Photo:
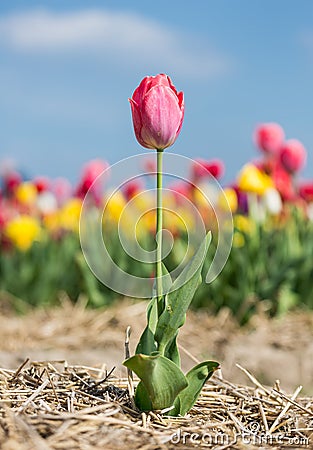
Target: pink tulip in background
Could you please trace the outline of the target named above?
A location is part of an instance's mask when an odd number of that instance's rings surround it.
[[[123,192],[127,200],[129,200],[144,190],[144,183],[138,178],[137,178],[127,182],[123,187]]]
[[[184,204],[184,203],[186,199],[191,200],[192,198],[192,192],[194,188],[194,187],[191,183],[181,180],[174,182],[168,186],[168,189],[171,190],[178,205],[179,204]]]
[[[206,160],[199,158],[191,165],[192,179],[195,180],[207,177],[211,175],[217,179],[221,178],[223,175],[225,170],[224,163],[220,160],[216,159],[212,160]]]
[[[174,144],[175,141],[178,136],[181,129],[184,116],[184,101],[183,92],[178,93],[171,80],[166,74],[160,74],[154,77],[152,76],[145,77],[134,92],[130,100],[134,130],[138,142],[144,147],[150,149],[162,150]]]
[[[80,181],[76,189],[76,195],[79,197],[84,198],[88,191],[91,190],[90,192],[93,196],[96,201],[100,201],[101,196],[101,192],[103,185],[103,178],[99,176],[109,167],[109,164],[105,161],[99,159],[95,159],[90,161],[83,166],[82,172]],[[96,179],[99,177],[99,180]]]
[[[70,182],[65,178],[60,177],[54,180],[52,186],[51,190],[55,197],[58,205],[62,205],[72,196],[73,192],[73,190]]]
[[[280,148],[280,160],[282,164],[286,170],[292,173],[297,172],[303,168],[305,164],[306,160],[307,153],[304,147],[301,142],[295,139],[291,139],[286,141]]]
[[[265,123],[258,126],[255,130],[254,135],[254,139],[255,143],[259,149],[265,153],[270,154],[274,154],[278,152],[280,148],[283,143],[285,136],[283,128],[279,124],[275,123]]]

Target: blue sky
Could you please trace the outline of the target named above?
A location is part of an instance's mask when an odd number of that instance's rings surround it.
[[[188,2],[174,1],[83,1],[77,0],[33,1],[1,0],[0,5],[0,159],[11,157],[30,175],[65,176],[73,181],[77,179],[82,164],[92,158],[103,158],[111,163],[143,151],[134,138],[128,98],[144,76],[164,72],[169,74],[177,88],[185,93],[186,114],[182,131],[175,145],[169,150],[189,157],[222,158],[226,165],[226,181],[232,180],[245,161],[258,155],[251,138],[256,123],[274,121],[284,126],[287,138],[300,139],[308,150],[308,164],[302,175],[312,178],[313,126],[313,0],[208,0]]]

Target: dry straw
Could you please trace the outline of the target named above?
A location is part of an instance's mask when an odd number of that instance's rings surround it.
[[[129,379],[120,379],[100,368],[81,366],[71,366],[65,361],[30,362],[26,359],[20,367],[15,370],[0,369],[1,414],[0,423],[0,448],[6,450],[63,450],[143,449],[212,448],[216,449],[237,448],[280,448],[284,446],[292,448],[313,448],[313,398],[299,398],[301,386],[290,396],[281,391],[278,382],[275,388],[265,387],[245,369],[241,368],[251,381],[252,387],[233,384],[215,375],[205,386],[199,399],[189,415],[182,418],[168,418],[156,413],[141,413],[135,410],[129,396]]]

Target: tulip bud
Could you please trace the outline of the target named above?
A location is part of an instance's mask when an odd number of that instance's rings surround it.
[[[135,134],[138,141],[143,147],[150,149],[162,150],[174,144],[182,125],[184,114],[184,105],[183,92],[177,92],[169,77],[164,74],[160,74],[154,77],[150,76],[144,78],[134,92],[130,101]]]

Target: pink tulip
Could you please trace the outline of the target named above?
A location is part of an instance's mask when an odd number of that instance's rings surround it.
[[[134,92],[130,101],[135,134],[138,141],[143,147],[150,149],[162,150],[174,144],[175,141],[178,136],[181,129],[184,116],[184,103],[183,92],[177,92],[170,78],[164,74],[160,74],[154,77],[150,76],[144,78]]]
[[[72,191],[72,187],[70,182],[65,178],[58,178],[53,181],[52,190],[53,194],[54,194],[57,201],[58,205],[61,205],[67,201],[71,196],[73,192]]]
[[[285,142],[282,146],[280,150],[280,161],[287,171],[293,173],[298,171],[304,167],[306,160],[306,151],[304,147],[301,142],[295,139],[292,139]]]
[[[284,131],[280,125],[275,123],[266,123],[259,125],[256,129],[254,133],[254,140],[258,148],[265,153],[270,154],[274,154],[278,152],[284,140]]]
[[[156,161],[152,158],[145,158],[142,165],[143,170],[145,174],[153,174],[157,172],[157,166]]]
[[[192,165],[191,169],[192,173],[192,179],[199,179],[210,176],[210,175],[218,179],[222,177],[224,173],[224,165],[222,161],[217,159],[211,160],[206,160],[198,158]]]
[[[82,171],[82,175],[81,180],[84,185],[89,188],[94,182],[98,176],[102,174],[109,166],[107,162],[99,159],[94,159],[96,160],[92,160],[85,164]]]
[[[129,200],[131,199],[138,194],[143,191],[144,187],[143,181],[138,178],[137,178],[127,182],[123,187],[123,192],[127,200]]]
[[[104,178],[99,176],[109,167],[107,162],[99,159],[95,159],[90,161],[83,166],[82,172],[81,179],[76,189],[76,195],[81,198],[84,198],[88,191],[90,190],[90,194],[93,196],[95,201],[98,202],[100,201]]]
[[[184,180],[181,180],[174,182],[168,186],[168,189],[171,190],[178,205],[179,204],[184,204],[186,198],[190,200],[192,197],[192,191],[194,187],[191,183],[183,181]]]

